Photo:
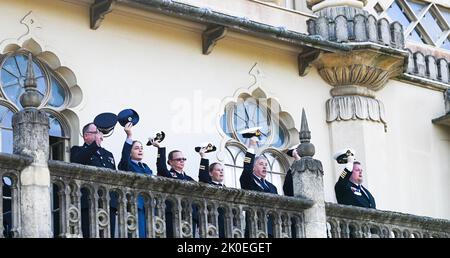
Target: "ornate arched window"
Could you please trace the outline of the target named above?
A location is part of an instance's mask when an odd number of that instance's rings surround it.
[[[60,112],[66,108],[69,102],[71,95],[69,90],[63,79],[55,72],[42,60],[37,57],[33,56],[33,67],[38,91],[41,98],[41,104],[38,108],[46,112],[49,118],[50,126],[49,132],[50,154],[50,159],[65,160],[67,156],[66,147],[69,146],[70,130],[68,124]],[[28,52],[24,50],[17,50],[1,56],[0,68],[1,66],[0,79],[0,111],[1,145],[1,152],[12,153],[13,148],[12,144],[12,126],[11,121],[13,113],[17,112],[23,109],[20,103],[20,97],[24,90],[24,83],[26,76],[28,57],[27,59]]]
[[[224,156],[225,174],[225,184],[230,187],[240,188],[239,178],[243,169],[243,163],[249,139],[243,137],[238,133],[242,130],[254,127],[261,127],[262,134],[258,143],[256,154],[265,156],[269,164],[269,170],[266,179],[273,183],[277,188],[281,195],[285,174],[290,166],[286,155],[281,151],[286,149],[293,144],[299,132],[294,127],[293,121],[289,114],[282,112],[279,104],[273,99],[267,98],[265,94],[259,87],[251,93],[242,93],[237,97],[235,101],[230,101],[224,105],[224,112],[220,120],[221,128],[224,134],[225,146],[226,151]]]

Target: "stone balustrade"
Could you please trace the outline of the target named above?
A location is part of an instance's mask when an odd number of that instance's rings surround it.
[[[223,215],[223,236],[231,238],[244,237],[246,228],[249,228],[249,237],[269,237],[268,227],[273,229],[273,237],[304,237],[303,218],[303,211],[314,204],[311,200],[287,197],[229,188],[220,188],[202,183],[174,180],[156,176],[149,176],[128,172],[117,171],[50,160],[49,165],[56,200],[57,212],[53,215],[58,217],[57,221],[59,230],[55,233],[61,237],[82,237],[81,222],[82,195],[86,194],[88,202],[90,227],[90,237],[109,237],[111,228],[110,222],[110,204],[114,195],[117,199],[117,213],[118,237],[135,237],[139,235],[138,218],[137,201],[140,197],[144,203],[147,237],[166,237],[166,216],[169,208],[172,214],[173,237],[197,237],[206,238],[219,236],[219,214]],[[194,217],[197,218],[197,227],[192,228]]]
[[[327,227],[327,236],[330,238],[431,238],[446,238],[450,237],[450,221],[446,220],[401,213],[395,212],[370,209],[342,205],[331,203],[326,203]]]
[[[412,75],[440,82],[447,84],[450,82],[449,78],[450,74],[450,70],[449,61],[443,58],[438,59],[431,55],[424,55],[421,51],[413,52],[409,50],[408,65],[406,69],[406,73]]]
[[[231,188],[220,188],[202,183],[188,182],[88,166],[57,161],[48,161],[53,187],[53,232],[56,237],[82,237],[82,196],[86,194],[89,210],[89,237],[98,238],[109,237],[111,232],[110,217],[110,204],[114,195],[117,199],[116,236],[123,238],[139,236],[138,198],[142,198],[144,202],[147,238],[167,238],[166,225],[166,208],[171,207],[172,215],[173,237],[193,237],[209,238],[219,237],[219,229],[226,238],[244,237],[248,227],[248,237],[268,237],[269,232],[273,232],[273,237],[301,238],[305,236],[305,219],[304,212],[313,206],[312,200],[267,194]],[[334,238],[363,237],[379,237],[383,238],[398,237],[433,238],[450,236],[450,221],[394,212],[361,208],[330,203],[325,203],[327,226],[327,236]],[[20,182],[20,172],[33,161],[27,157],[0,153],[0,176],[8,178],[11,184],[0,188],[0,196],[4,197],[0,205],[0,232],[5,231],[7,237],[21,237]],[[9,222],[10,228],[5,229],[2,222],[6,218]],[[197,220],[194,233],[192,227],[195,216]],[[0,239],[6,235],[0,233]]]
[[[371,42],[398,49],[404,49],[404,40],[403,29],[400,23],[398,22],[389,23],[385,18],[378,20],[372,15],[369,15],[366,11],[354,8],[344,7],[335,7],[333,8],[327,8],[315,14],[319,16],[317,19],[311,19],[307,21],[308,27],[308,33],[311,35],[318,35],[323,39],[340,43],[361,42]]]
[[[19,195],[20,183],[19,185],[20,172],[22,169],[31,164],[32,160],[31,158],[10,154],[0,153],[0,175],[2,186],[0,189],[0,197],[2,197],[2,201],[0,201],[0,218],[0,238],[4,237],[3,233],[5,230],[7,237],[16,237],[20,236],[20,228],[21,224],[20,222]],[[11,227],[4,229],[5,224]]]

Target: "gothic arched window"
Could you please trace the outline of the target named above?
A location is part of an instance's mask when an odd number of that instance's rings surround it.
[[[278,191],[281,195],[285,174],[289,166],[286,155],[281,152],[291,145],[292,135],[299,135],[295,128],[288,128],[285,124],[293,125],[292,118],[285,112],[281,112],[279,104],[272,99],[267,99],[261,89],[256,89],[252,95],[243,92],[235,101],[227,103],[223,114],[221,118],[221,127],[223,131],[228,139],[225,145],[225,184],[230,187],[240,188],[240,184],[239,179],[243,169],[243,163],[249,139],[243,138],[239,131],[254,127],[261,127],[262,134],[259,138],[256,153],[258,155],[263,155],[268,161],[269,166],[266,179],[273,183],[278,189]]]
[[[37,88],[41,98],[41,104],[38,108],[46,112],[49,118],[50,126],[49,132],[50,154],[50,159],[64,160],[67,155],[64,148],[69,145],[69,127],[60,112],[66,107],[70,97],[70,91],[62,78],[56,73],[43,61],[38,58],[33,56],[33,67]],[[24,82],[26,78],[26,74],[28,59],[28,53],[24,51],[16,51],[2,56],[0,65],[1,69],[0,76],[0,114],[1,152],[12,153],[12,126],[11,121],[13,113],[17,112],[23,109],[20,103],[20,97],[24,90]]]

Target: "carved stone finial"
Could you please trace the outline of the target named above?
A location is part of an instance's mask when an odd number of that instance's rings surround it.
[[[302,109],[301,130],[300,128],[299,136],[301,144],[297,147],[297,151],[300,157],[312,157],[315,153],[315,149],[314,145],[310,142],[311,137],[311,133],[309,130],[308,124],[306,116],[304,109]]]
[[[41,102],[40,96],[37,90],[37,86],[33,68],[33,64],[32,55],[30,52],[28,55],[28,61],[26,74],[26,78],[24,82],[24,87],[25,91],[20,97],[20,102],[23,108],[35,108],[39,106]]]

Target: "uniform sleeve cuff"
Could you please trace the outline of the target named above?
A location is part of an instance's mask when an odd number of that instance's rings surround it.
[[[126,143],[132,145],[133,141],[131,138],[127,138],[126,141]]]

